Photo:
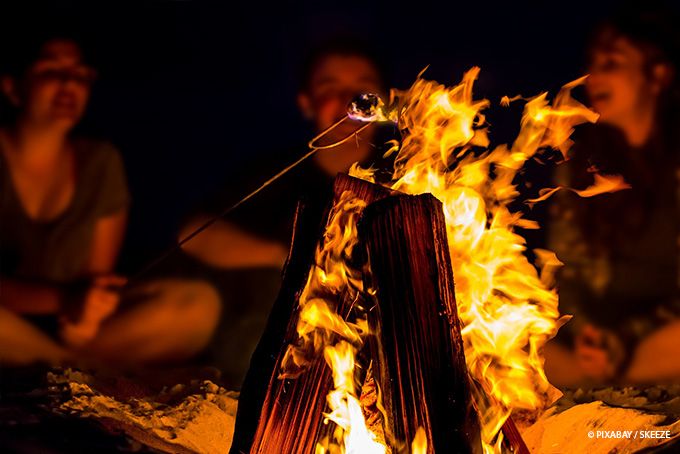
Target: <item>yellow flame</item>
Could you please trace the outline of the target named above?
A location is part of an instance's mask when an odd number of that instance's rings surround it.
[[[394,109],[403,137],[400,144],[393,144],[390,153],[397,152],[391,188],[410,194],[432,193],[443,204],[468,370],[483,391],[475,395],[482,428],[482,442],[486,452],[500,452],[502,439],[501,428],[513,409],[533,409],[543,404],[541,395],[548,387],[539,350],[555,333],[564,318],[560,318],[553,274],[560,263],[550,251],[537,251],[537,269],[525,258],[525,240],[513,230],[518,226],[536,228],[537,224],[509,210],[508,205],[519,195],[512,181],[525,162],[547,146],[559,150],[565,157],[571,143],[569,138],[574,126],[585,121],[595,121],[598,116],[570,96],[571,89],[583,82],[583,78],[565,85],[550,105],[545,92],[526,101],[519,136],[511,146],[500,146],[490,151],[483,110],[489,105],[487,100],[473,100],[472,88],[480,69],[474,68],[466,73],[460,85],[448,87],[420,78],[406,91],[392,93],[397,104]],[[356,301],[363,290],[361,272],[348,264],[357,241],[356,222],[366,204],[345,192],[327,226],[323,243],[317,251],[315,262],[300,298],[299,342],[287,350],[282,376],[293,376],[321,352],[333,372],[334,388],[327,397],[330,410],[325,417],[336,424],[332,443],[318,444],[317,453],[384,453],[386,448],[366,426],[357,396],[354,369],[355,354],[369,331],[365,319],[349,322],[345,314],[337,314],[338,299],[346,297]],[[426,432],[420,428],[411,446],[414,453],[427,452]],[[354,165],[350,174],[373,182],[373,172]],[[622,185],[611,179],[599,185],[613,190]],[[587,188],[580,195],[590,195],[594,189]],[[504,103],[524,98],[503,99]]]
[[[385,454],[386,448],[367,427],[357,394],[357,384],[354,377],[356,351],[368,333],[368,326],[366,318],[358,318],[351,323],[336,310],[341,301],[357,301],[361,292],[371,292],[363,287],[362,274],[363,270],[354,268],[350,262],[354,248],[358,242],[357,220],[366,204],[347,190],[339,198],[335,211],[327,224],[323,240],[316,251],[315,260],[299,300],[299,317],[297,327],[300,342],[289,346],[283,361],[281,377],[296,377],[305,366],[322,352],[326,362],[332,370],[334,387],[327,397],[330,412],[325,414],[326,420],[336,423],[332,441],[317,444],[317,454],[329,452],[333,454]]]
[[[545,188],[540,190],[538,198],[529,199],[525,202],[530,205],[546,200],[561,189],[565,189],[573,192],[585,198],[607,193],[611,193],[632,188],[625,181],[621,175],[602,175],[594,173],[594,183],[583,190],[559,186],[554,188]]]
[[[419,427],[417,431],[411,446],[411,454],[427,454],[427,440],[426,433],[423,427]]]
[[[356,394],[356,388],[354,380],[354,360],[356,350],[349,343],[342,341],[334,346],[327,346],[324,351],[324,356],[332,371],[335,388],[328,395],[327,399],[331,412],[325,415],[327,419],[337,423],[336,439],[341,438],[344,449],[339,451],[349,454],[382,454],[386,453],[386,447],[378,441],[376,436],[367,428],[361,406]]]
[[[526,161],[546,146],[556,149],[565,155],[571,143],[569,138],[574,126],[585,121],[595,122],[597,115],[571,97],[570,89],[583,82],[583,78],[564,86],[550,106],[546,92],[528,100],[525,106],[519,135],[511,147],[500,146],[491,151],[484,151],[489,143],[481,111],[488,106],[488,101],[472,99],[472,87],[480,69],[474,68],[466,73],[461,84],[451,88],[419,78],[409,90],[397,92],[399,123],[403,138],[396,160],[392,188],[411,194],[431,193],[443,203],[455,281],[458,310],[463,326],[462,332],[468,370],[489,397],[492,405],[482,405],[483,396],[476,396],[482,425],[482,440],[486,452],[498,452],[502,440],[501,427],[513,409],[533,409],[542,404],[541,393],[549,387],[539,350],[559,327],[558,299],[551,276],[560,261],[546,253],[541,254],[541,276],[524,254],[525,240],[513,230],[517,226],[538,227],[535,222],[522,219],[521,214],[509,212],[508,205],[518,195],[513,180]]]
[[[356,221],[365,205],[363,201],[352,196],[351,192],[345,192],[339,199],[336,211],[329,221],[325,231],[324,237],[315,254],[315,261],[309,273],[307,281],[299,299],[299,316],[297,327],[299,342],[289,347],[283,360],[281,378],[297,377],[304,367],[321,354],[326,346],[332,344],[337,336],[353,343],[361,343],[361,338],[367,331],[367,323],[365,319],[350,323],[336,311],[340,298],[356,299],[363,288],[361,270],[357,270],[349,265],[349,259],[357,242]]]

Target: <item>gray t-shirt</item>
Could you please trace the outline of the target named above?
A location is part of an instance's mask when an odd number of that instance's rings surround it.
[[[36,280],[54,284],[67,283],[83,277],[92,242],[95,223],[99,219],[113,214],[129,206],[130,198],[120,153],[109,143],[77,138],[73,143],[76,163],[76,184],[74,194],[68,207],[56,218],[48,221],[35,221],[27,215],[16,193],[6,161],[0,152],[0,273],[3,277]]]

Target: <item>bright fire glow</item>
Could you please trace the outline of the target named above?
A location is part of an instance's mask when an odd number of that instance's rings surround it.
[[[508,205],[519,195],[512,181],[522,166],[540,150],[549,147],[559,150],[565,157],[571,143],[569,138],[575,125],[588,121],[595,122],[598,116],[570,96],[571,89],[583,82],[583,78],[564,86],[550,106],[545,92],[527,101],[521,123],[521,131],[512,146],[500,146],[490,151],[484,116],[480,112],[489,105],[487,100],[473,100],[472,87],[480,69],[474,68],[466,73],[461,84],[451,88],[419,78],[409,90],[394,93],[402,142],[396,157],[392,188],[410,194],[431,193],[443,203],[454,276],[458,309],[461,320],[468,370],[487,396],[475,395],[482,427],[482,442],[486,452],[499,452],[502,440],[501,428],[513,409],[534,409],[542,404],[541,394],[550,386],[544,374],[540,348],[553,336],[560,325],[557,293],[552,287],[551,274],[560,262],[549,251],[541,251],[537,270],[524,256],[525,240],[513,230],[518,226],[536,228],[536,224],[509,210]],[[585,196],[600,192],[594,186]],[[355,176],[366,178],[363,172]]]
[[[541,394],[550,386],[544,374],[540,348],[555,334],[561,323],[552,275],[560,263],[550,251],[536,251],[536,267],[526,259],[524,239],[514,231],[516,227],[537,228],[537,224],[509,210],[508,205],[519,195],[512,181],[524,164],[542,149],[550,147],[559,150],[565,157],[571,143],[569,138],[576,124],[597,120],[597,115],[571,97],[569,92],[584,79],[565,85],[550,106],[546,92],[526,101],[519,134],[512,146],[501,145],[490,151],[483,111],[489,104],[487,100],[474,101],[471,91],[480,69],[474,68],[466,73],[460,85],[448,87],[420,78],[406,91],[394,93],[395,113],[402,136],[395,162],[392,188],[410,194],[431,193],[443,203],[468,370],[481,389],[475,397],[482,427],[482,442],[486,452],[500,452],[502,437],[501,428],[513,409],[534,409],[543,404]],[[327,397],[330,410],[325,417],[336,424],[332,441],[325,440],[317,446],[317,453],[384,453],[388,450],[367,427],[359,402],[355,377],[355,355],[368,332],[367,320],[357,317],[351,322],[336,310],[340,301],[359,301],[361,292],[371,292],[362,287],[361,271],[349,266],[353,248],[358,243],[356,223],[366,203],[345,192],[341,197],[329,222],[306,285],[300,297],[299,342],[289,347],[283,364],[282,377],[294,377],[313,359],[322,354],[333,372],[334,388]],[[626,184],[616,178],[597,177],[593,186],[577,193],[588,196],[623,188]],[[428,450],[425,432],[421,427],[411,445],[413,453],[424,454]],[[354,165],[350,174],[371,181],[371,172]],[[533,204],[548,197],[555,190],[545,190]],[[517,97],[502,101],[507,103],[523,98]]]
[[[355,380],[355,355],[368,331],[366,318],[359,318],[353,322],[349,322],[337,312],[340,301],[358,302],[361,292],[370,292],[363,288],[362,275],[363,270],[353,268],[350,264],[353,250],[358,241],[357,220],[366,204],[347,191],[340,196],[334,213],[327,224],[323,242],[316,251],[315,262],[299,300],[300,311],[297,329],[301,341],[297,344],[289,346],[283,362],[283,377],[294,377],[298,371],[321,353],[332,371],[334,388],[327,397],[330,412],[325,415],[327,420],[336,424],[332,440],[325,440],[317,445],[316,454],[385,454],[386,448],[366,426],[357,391],[358,385]],[[357,304],[353,304],[355,310],[362,310]]]
[[[417,431],[414,439],[411,446],[411,454],[427,454],[427,439],[425,431],[423,427],[419,427]]]
[[[332,411],[326,417],[337,424],[335,438],[343,442],[338,444],[344,447],[346,454],[382,454],[386,453],[386,447],[378,441],[376,436],[367,428],[361,406],[356,394],[356,386],[354,378],[354,365],[355,349],[349,343],[342,341],[334,346],[325,347],[324,356],[332,370],[335,389],[329,393],[327,400]]]

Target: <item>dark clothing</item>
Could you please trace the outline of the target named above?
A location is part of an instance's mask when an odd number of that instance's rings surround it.
[[[85,270],[96,221],[128,207],[130,199],[121,158],[117,150],[109,144],[90,140],[78,139],[73,142],[76,167],[76,182],[73,196],[67,208],[54,219],[47,221],[35,221],[26,214],[14,188],[9,168],[0,152],[0,276],[41,281],[59,284],[68,283],[81,278]]]
[[[314,207],[315,211],[321,212],[322,205],[328,202],[332,190],[333,178],[322,172],[309,158],[241,206],[225,219],[243,229],[264,239],[273,240],[287,245],[291,238],[295,208],[299,200]],[[283,163],[277,168],[270,164],[259,168],[251,174],[250,181],[236,182],[228,190],[229,195],[238,195],[237,199],[255,189],[271,176],[275,174],[288,164]],[[220,205],[214,202],[214,208],[209,210],[215,213]],[[227,197],[220,197],[216,200],[227,200]]]
[[[561,311],[584,317],[601,326],[630,331],[629,336],[638,337],[648,333],[629,325],[655,318],[659,309],[676,306],[679,295],[678,243],[680,222],[678,176],[678,142],[657,135],[643,147],[634,149],[627,145],[621,133],[603,124],[584,129],[573,150],[573,157],[558,170],[558,184],[582,190],[593,183],[592,171],[608,175],[621,175],[633,188],[583,199],[573,193],[564,191],[556,196],[551,211],[553,215],[550,246],[565,263],[559,282]]]
[[[288,244],[291,238],[295,209],[298,201],[303,201],[309,210],[320,218],[324,210],[331,199],[334,177],[327,174],[316,165],[311,156],[227,216],[225,220],[232,223],[245,230],[262,238]],[[286,153],[279,157],[253,163],[254,170],[242,172],[237,178],[232,178],[225,189],[201,208],[203,212],[216,214],[238,201],[308,151],[307,146],[300,146],[290,153]],[[381,157],[386,149],[386,142],[393,137],[390,127],[378,131],[373,141],[374,153],[361,165],[365,167],[372,164],[378,171],[376,177],[381,181],[385,181],[391,177],[391,159]],[[317,151],[319,153],[330,153],[333,149]]]

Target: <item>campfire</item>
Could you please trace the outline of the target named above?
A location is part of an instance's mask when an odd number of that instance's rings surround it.
[[[552,276],[561,263],[551,251],[537,251],[536,267],[524,256],[525,242],[514,228],[538,228],[537,224],[508,209],[518,194],[512,181],[526,162],[545,149],[557,149],[566,157],[574,125],[598,119],[596,114],[571,97],[570,91],[584,79],[565,85],[550,105],[545,93],[526,101],[519,135],[511,146],[501,145],[490,151],[484,112],[490,102],[473,99],[472,87],[480,69],[473,67],[456,87],[446,87],[419,77],[410,90],[392,92],[389,104],[367,94],[353,104],[352,117],[364,121],[395,120],[403,139],[387,153],[396,153],[392,183],[375,185],[372,170],[353,167],[349,176],[339,175],[324,226],[305,218],[305,206],[299,206],[293,241],[282,288],[244,384],[231,453],[278,453],[499,452],[503,449],[528,452],[510,418],[514,410],[539,410],[549,404],[550,385],[544,375],[541,348],[568,318],[560,316]],[[593,185],[579,195],[589,196],[626,187],[622,180],[598,175]],[[545,189],[536,204],[560,188]]]
[[[553,406],[560,393],[549,384],[543,370],[542,347],[569,318],[560,314],[553,275],[561,264],[553,252],[536,250],[534,265],[525,257],[526,242],[515,230],[540,227],[510,208],[519,195],[513,183],[527,161],[552,148],[566,161],[573,126],[597,119],[597,115],[572,98],[570,93],[583,79],[565,85],[550,105],[545,93],[526,100],[519,134],[514,143],[490,149],[483,112],[490,102],[473,100],[472,87],[479,71],[475,67],[458,86],[448,87],[420,78],[406,91],[392,93],[388,103],[371,94],[362,95],[350,106],[348,117],[366,122],[395,121],[403,139],[387,153],[394,153],[394,172],[389,184],[377,184],[373,170],[354,166],[348,174],[339,174],[323,220],[303,203],[298,204],[294,233],[280,291],[239,397],[208,380],[196,380],[142,396],[99,377],[68,370],[50,375],[56,413],[98,419],[108,432],[119,433],[162,452],[221,453],[230,448],[231,453],[335,454],[346,453],[529,453],[631,452],[657,446],[680,433],[680,387],[571,389]],[[526,204],[539,203],[561,189],[572,190],[583,198],[628,187],[621,177],[593,174],[593,185],[583,189],[546,188]],[[658,433],[650,429],[663,429],[664,440],[649,438],[609,438],[610,431]],[[522,100],[503,98],[501,104]]]

